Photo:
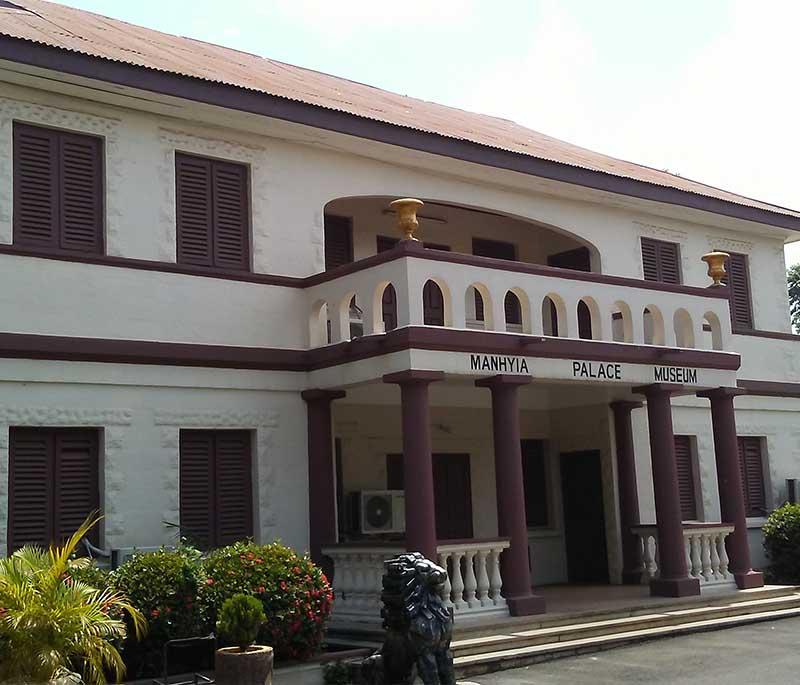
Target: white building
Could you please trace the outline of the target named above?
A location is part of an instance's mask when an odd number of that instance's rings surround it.
[[[170,36],[40,0],[14,0],[0,5],[0,551],[52,539],[73,529],[94,506],[106,514],[95,544],[118,550],[175,543],[178,531],[205,547],[251,535],[261,542],[277,538],[335,566],[340,618],[373,613],[380,558],[406,546],[450,562],[456,610],[507,611],[498,591],[501,568],[510,610],[521,615],[545,609],[532,584],[640,581],[640,540],[647,540],[646,566],[655,574],[654,539],[661,547],[653,592],[683,596],[717,583],[760,584],[760,528],[766,513],[787,499],[787,480],[800,476],[800,355],[789,324],[783,247],[800,229],[800,213],[585,150],[498,119],[454,110],[201,42]],[[392,199],[420,197],[418,243],[402,240]],[[712,287],[703,254],[729,252],[730,286]]]

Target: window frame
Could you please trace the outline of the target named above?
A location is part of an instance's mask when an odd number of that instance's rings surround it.
[[[11,191],[12,233],[12,246],[35,253],[73,257],[80,255],[89,255],[93,257],[107,256],[107,186],[106,137],[81,130],[62,128],[20,119],[12,119],[11,148],[11,161],[12,187]],[[97,196],[99,223],[98,228],[98,244],[97,251],[88,252],[83,248],[66,248],[61,246],[64,230],[60,210],[54,223],[55,239],[53,244],[47,245],[24,241],[20,239],[18,200],[20,190],[19,175],[19,165],[17,141],[18,131],[25,128],[42,130],[56,137],[56,142],[62,137],[75,137],[89,139],[98,144],[98,183]],[[56,183],[60,189],[63,181],[59,170]],[[60,161],[57,157],[50,160],[51,164],[57,164],[60,171]],[[56,207],[61,208],[60,193]]]
[[[763,519],[768,516],[769,510],[769,499],[770,487],[767,448],[767,440],[765,436],[745,435],[737,435],[737,460],[740,471],[740,477],[747,472],[741,463],[741,457],[742,453],[740,445],[743,441],[750,440],[757,441],[758,445],[760,462],[760,483],[763,499],[763,507],[757,510],[751,508],[749,500],[748,489],[748,483],[745,476],[742,480],[742,493],[746,519]]]
[[[254,255],[253,232],[252,164],[234,159],[221,158],[205,155],[182,149],[174,149],[173,155],[175,223],[175,263],[181,267],[206,271],[237,274],[254,273],[253,264]],[[181,260],[181,227],[179,219],[180,211],[179,199],[180,195],[178,167],[180,157],[187,157],[205,161],[211,164],[212,181],[210,202],[213,202],[213,164],[240,166],[244,171],[244,187],[245,199],[243,203],[247,213],[244,231],[244,240],[243,244],[246,255],[244,267],[238,268],[227,265],[217,265],[216,260],[216,251],[214,247],[216,232],[216,228],[213,222],[213,209],[211,210],[212,216],[210,246],[213,261],[209,266]]]
[[[640,236],[640,256],[642,268],[642,279],[652,283],[663,283],[671,285],[681,285],[684,281],[684,276],[682,266],[682,255],[681,244],[678,242],[658,239],[647,236]],[[663,279],[663,266],[661,256],[661,252],[662,247],[667,245],[675,248],[675,254],[677,277],[675,282]],[[645,269],[644,246],[648,243],[655,247],[656,275],[656,279],[648,278]]]
[[[692,487],[692,497],[694,501],[694,518],[684,518],[682,509],[681,516],[683,522],[704,521],[704,515],[702,497],[702,488],[699,473],[699,457],[697,447],[697,440],[695,435],[685,434],[675,434],[673,437],[677,448],[677,439],[686,439],[688,443],[688,456],[689,460],[690,476]],[[678,479],[679,490],[680,488],[680,479]],[[677,471],[677,458],[676,460],[676,473]]]

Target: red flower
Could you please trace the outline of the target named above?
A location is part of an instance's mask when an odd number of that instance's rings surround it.
[[[213,578],[207,578],[205,582],[206,582],[206,585],[210,586],[214,584],[214,582],[215,582]]]
[[[285,581],[281,581],[280,584],[280,588],[285,591],[287,590],[287,584]]]
[[[256,564],[261,564],[263,563],[263,559],[259,558],[256,558],[255,561]]]
[[[259,586],[258,589],[258,593],[262,594],[265,593],[265,587],[263,586]]]
[[[159,610],[157,609],[153,609],[151,612],[151,617],[154,618],[158,618],[160,614]]]
[[[247,559],[249,560],[253,560],[255,556],[252,552],[249,552],[247,555]]]
[[[297,574],[298,576],[301,572],[301,571],[300,567],[296,566],[293,569],[293,573]]]

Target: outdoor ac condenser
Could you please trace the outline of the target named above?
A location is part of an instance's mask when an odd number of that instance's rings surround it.
[[[360,492],[360,531],[365,534],[396,533],[405,532],[405,498],[403,490],[374,490]]]

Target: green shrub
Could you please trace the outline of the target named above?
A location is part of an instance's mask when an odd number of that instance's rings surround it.
[[[241,542],[214,551],[203,561],[207,578],[201,592],[201,602],[213,612],[227,599],[238,593],[251,594],[260,600],[267,618],[258,638],[259,643],[273,646],[277,658],[290,659],[306,659],[319,651],[332,605],[332,593],[328,582],[321,570],[312,563],[308,557],[302,557],[279,543],[264,545]]]
[[[261,601],[251,595],[237,594],[224,602],[218,613],[217,630],[218,635],[225,641],[239,647],[242,652],[248,647],[256,642],[260,630],[266,619]]]
[[[65,580],[71,580],[84,583],[99,590],[103,590],[109,587],[110,579],[110,572],[106,569],[97,566],[95,560],[83,557],[71,560],[65,576]]]
[[[350,676],[350,670],[347,664],[341,661],[335,661],[324,664],[323,669],[323,682],[327,685],[348,685],[352,682]]]
[[[764,545],[766,555],[770,563],[768,574],[772,582],[796,584],[800,582],[800,504],[785,504],[772,512],[763,527]]]
[[[198,601],[199,589],[204,581],[200,552],[188,547],[181,547],[175,550],[162,549],[155,552],[135,554],[109,575],[112,587],[124,593],[148,621],[149,631],[147,639],[138,644],[125,643],[125,660],[137,676],[160,672],[162,647],[168,640],[202,635],[210,632],[205,609]]]

